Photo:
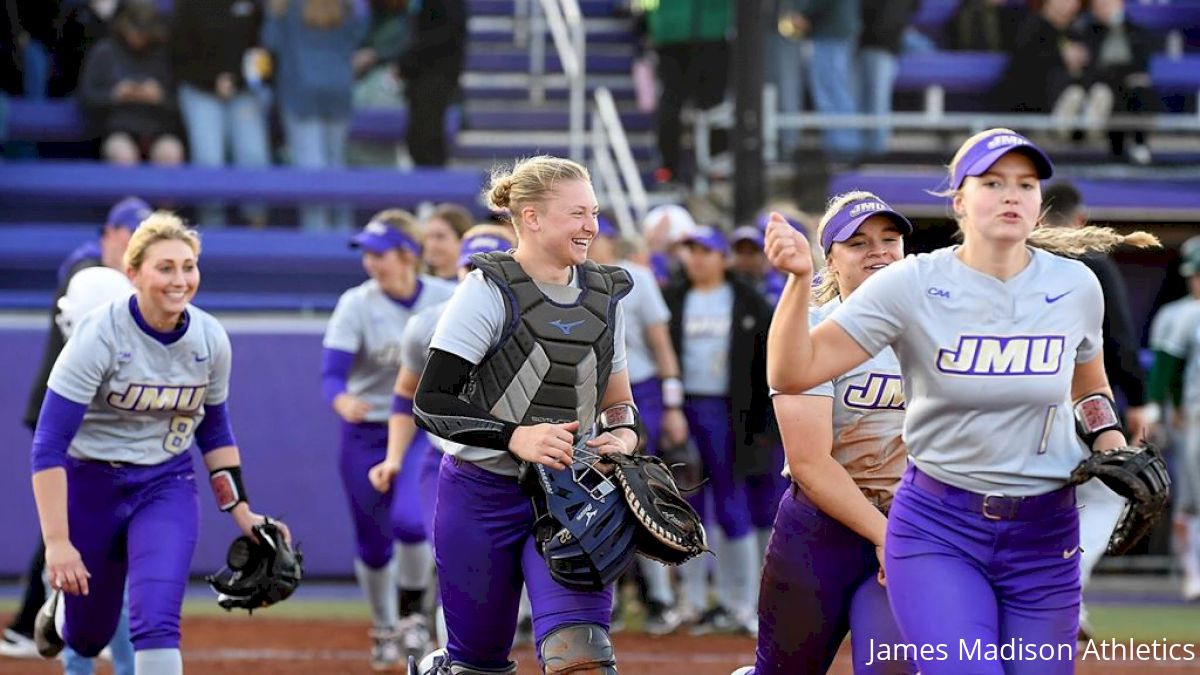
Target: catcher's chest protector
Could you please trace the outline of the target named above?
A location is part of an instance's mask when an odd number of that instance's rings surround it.
[[[505,330],[499,342],[475,369],[465,393],[466,399],[506,421],[523,424],[579,422],[582,430],[593,424],[611,372],[614,349],[614,321],[618,301],[632,289],[632,282],[626,270],[587,261],[574,269],[583,276],[583,289],[574,304],[560,305],[549,300],[508,252],[472,255],[472,261],[506,296]]]

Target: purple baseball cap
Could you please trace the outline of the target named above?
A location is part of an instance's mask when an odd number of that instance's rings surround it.
[[[907,219],[880,199],[872,197],[847,202],[833,215],[821,231],[821,246],[827,255],[830,251],[833,244],[843,242],[852,237],[866,220],[874,216],[882,216],[890,218],[903,235],[911,234],[913,227]]]
[[[421,254],[421,247],[419,243],[403,232],[384,223],[377,221],[371,221],[360,232],[353,236],[350,242],[350,248],[362,248],[371,252],[381,254],[393,249],[407,250],[417,255]]]
[[[132,230],[136,229],[140,223],[153,213],[152,207],[145,201],[137,197],[127,197],[116,203],[108,212],[105,222],[106,226],[126,228]]]
[[[1024,136],[1010,131],[999,131],[990,135],[982,137],[964,152],[956,164],[952,181],[952,189],[957,190],[961,187],[966,177],[983,175],[1001,157],[1009,152],[1018,151],[1029,157],[1034,164],[1039,179],[1049,179],[1053,174],[1053,165],[1048,155]]]
[[[693,243],[698,244],[710,250],[722,253],[727,254],[729,250],[729,244],[724,235],[718,228],[705,225],[697,225],[683,236],[679,241],[684,244]]]
[[[598,226],[597,236],[612,238],[620,238],[620,231],[612,221],[605,216],[601,215],[597,219],[597,228]]]
[[[479,253],[489,253],[499,251],[509,251],[512,247],[512,243],[494,234],[480,233],[462,240],[458,265],[461,268],[469,265],[474,266],[470,256]]]
[[[761,249],[764,245],[764,233],[759,227],[752,225],[743,225],[734,229],[730,237],[730,244],[735,245],[742,241],[748,241],[752,243],[757,247]]]

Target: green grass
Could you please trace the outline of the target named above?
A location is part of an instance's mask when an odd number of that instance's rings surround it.
[[[1096,639],[1114,639],[1127,640],[1131,638],[1139,642],[1148,642],[1165,639],[1171,642],[1194,643],[1200,640],[1200,605],[1108,605],[1088,603],[1090,620],[1093,625]]]

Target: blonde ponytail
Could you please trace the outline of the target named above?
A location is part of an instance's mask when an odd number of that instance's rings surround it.
[[[1127,245],[1139,248],[1161,247],[1161,243],[1155,235],[1140,230],[1125,235],[1111,228],[1095,226],[1087,226],[1079,228],[1053,227],[1043,225],[1034,230],[1030,235],[1028,241],[1030,245],[1049,252],[1069,257],[1079,257],[1088,253],[1106,253],[1122,245]]]

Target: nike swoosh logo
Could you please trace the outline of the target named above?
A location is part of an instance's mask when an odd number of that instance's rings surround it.
[[[1063,559],[1068,559],[1074,556],[1078,552],[1080,551],[1080,546],[1077,546],[1070,549],[1063,550]]]
[[[1074,291],[1068,291],[1056,296],[1050,296],[1049,294],[1045,294],[1045,302],[1048,304],[1052,304],[1056,302],[1072,292]]]
[[[203,356],[198,355],[194,355],[195,362],[199,363],[202,362],[206,361],[209,357],[207,355]]]

